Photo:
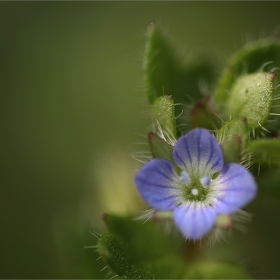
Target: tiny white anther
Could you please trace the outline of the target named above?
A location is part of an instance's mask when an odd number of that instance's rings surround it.
[[[186,184],[190,183],[190,181],[191,181],[189,176],[187,172],[183,171],[180,173],[180,178],[181,182],[185,183]]]
[[[200,183],[201,183],[203,187],[209,187],[211,182],[210,178],[207,176],[202,176],[204,177],[200,178]]]
[[[198,194],[198,189],[194,188],[191,190],[192,195],[197,196]]]

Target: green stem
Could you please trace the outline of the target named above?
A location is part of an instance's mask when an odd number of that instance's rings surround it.
[[[201,258],[202,248],[204,241],[204,239],[203,239],[199,241],[186,241],[184,248],[183,255],[185,259],[186,259],[188,263],[192,263],[197,261]]]
[[[195,241],[197,242],[192,241],[189,241],[188,244],[188,260],[189,262],[193,262],[197,261],[200,257],[201,253],[201,247],[202,245],[200,241]]]

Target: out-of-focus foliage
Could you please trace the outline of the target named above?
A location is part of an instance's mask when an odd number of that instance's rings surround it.
[[[156,278],[174,279],[181,278],[185,270],[186,266],[182,259],[177,256],[174,251],[174,240],[167,236],[162,230],[162,228],[150,221],[145,223],[141,220],[136,221],[133,217],[121,218],[114,216],[105,214],[105,222],[110,232],[102,235],[99,240],[98,245],[98,250],[101,255],[119,277],[133,279],[147,279]],[[153,247],[157,249],[152,250]]]
[[[106,188],[107,181],[102,179],[107,174],[111,179],[112,196],[118,196],[114,191],[114,182],[124,179],[117,176],[111,164],[96,162],[102,157],[111,162],[114,157],[117,166],[121,163],[120,153],[127,155],[139,148],[131,145],[139,140],[134,134],[147,128],[147,119],[138,116],[147,108],[143,101],[140,61],[144,47],[143,31],[148,22],[155,21],[167,26],[176,44],[186,48],[177,56],[185,59],[183,64],[190,60],[194,69],[201,67],[191,59],[192,50],[197,48],[215,50],[217,65],[222,65],[225,54],[233,51],[247,34],[258,38],[259,31],[266,29],[268,34],[278,23],[279,4],[275,2],[196,2],[0,2],[0,32],[1,36],[0,55],[0,81],[1,171],[0,175],[1,195],[1,251],[0,278],[106,278],[107,270],[101,271],[105,265],[101,260],[97,261],[98,255],[93,248],[83,247],[97,244],[97,239],[90,231],[102,232],[102,223],[99,217],[106,204],[101,205],[97,196],[99,187]],[[277,278],[279,274],[277,240],[280,228],[278,222],[267,219],[274,212],[280,211],[278,206],[264,197],[265,210],[258,205],[253,207],[256,230],[244,242],[243,247],[234,246],[234,241],[227,246],[221,245],[209,253],[214,259],[220,256],[228,258],[232,261],[245,260],[250,263],[253,254],[257,259],[255,266],[256,274],[263,278]],[[194,83],[192,77],[197,74],[184,71],[185,85],[192,89],[184,98],[205,88],[203,77],[200,84]],[[271,171],[273,187],[277,186],[278,174]],[[274,229],[268,237],[267,228],[271,227],[270,221]],[[176,117],[183,111],[178,105]],[[244,240],[244,236],[237,235],[237,240]],[[266,180],[260,182],[260,186],[265,187]],[[134,177],[129,168],[129,176]]]

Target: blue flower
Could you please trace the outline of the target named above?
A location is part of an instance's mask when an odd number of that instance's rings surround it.
[[[157,210],[162,211],[173,211],[174,221],[176,225],[185,237],[195,240],[199,239],[214,227],[218,214],[232,214],[252,200],[256,196],[257,188],[254,178],[248,171],[248,170],[239,164],[233,163],[224,165],[222,150],[219,144],[209,131],[198,128],[191,131],[177,141],[173,150],[173,159],[176,165],[170,161],[163,159],[153,159],[145,165],[137,174],[135,178],[135,182],[138,190],[141,195],[148,204]]]

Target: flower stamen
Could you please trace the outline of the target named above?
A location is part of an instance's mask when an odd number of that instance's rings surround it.
[[[203,187],[209,187],[211,182],[210,178],[207,176],[202,176],[204,177],[200,178],[200,182]]]
[[[197,196],[198,194],[199,193],[197,188],[193,188],[191,191],[191,193],[192,195]]]
[[[182,183],[189,184],[191,181],[190,177],[186,171],[181,171],[180,175],[180,179]]]

